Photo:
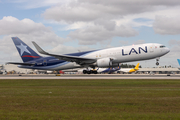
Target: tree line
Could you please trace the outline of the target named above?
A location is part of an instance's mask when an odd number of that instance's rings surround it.
[[[121,68],[133,68],[137,65],[128,64],[121,64]],[[142,68],[140,64],[139,68]]]

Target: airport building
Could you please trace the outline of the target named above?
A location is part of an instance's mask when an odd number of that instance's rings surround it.
[[[180,74],[180,68],[171,68],[173,67],[166,68],[159,67],[155,68],[139,68],[138,72],[137,70],[135,74]],[[120,72],[120,74],[125,74],[122,72]]]
[[[169,67],[171,68],[140,68],[138,72],[137,70],[137,73],[142,74],[150,73],[159,74],[180,74],[180,72],[179,68],[173,68]]]
[[[26,74],[31,72],[34,70],[28,69],[26,69],[18,68],[17,65],[8,64],[6,65],[1,65],[0,68],[1,72],[5,72],[11,74],[18,74],[20,73],[23,74],[21,73]]]

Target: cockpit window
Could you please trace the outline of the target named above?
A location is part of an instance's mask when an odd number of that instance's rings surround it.
[[[161,44],[160,48],[164,48],[166,46],[162,45]]]

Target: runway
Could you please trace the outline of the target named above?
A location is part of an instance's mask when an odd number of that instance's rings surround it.
[[[68,74],[57,76],[55,74],[45,75],[47,74],[39,75],[32,75],[24,74],[20,75],[16,74],[17,75],[0,75],[0,79],[180,79],[180,75],[173,75],[167,76],[167,74],[153,75],[146,74],[146,75],[133,74],[133,75],[128,74],[124,75],[120,74],[101,74],[93,75],[95,74],[87,75],[72,74]]]

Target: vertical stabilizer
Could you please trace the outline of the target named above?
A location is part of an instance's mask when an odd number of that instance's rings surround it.
[[[177,60],[180,66],[180,59],[177,59]]]
[[[135,67],[134,69],[129,70],[129,73],[131,73],[139,70],[139,62]]]
[[[23,61],[23,62],[27,62],[33,60],[38,59],[42,56],[40,56],[27,45],[21,40],[17,37],[12,37],[12,39],[19,53],[19,54],[21,57]]]
[[[135,67],[134,69],[137,70],[139,70],[139,62]]]

